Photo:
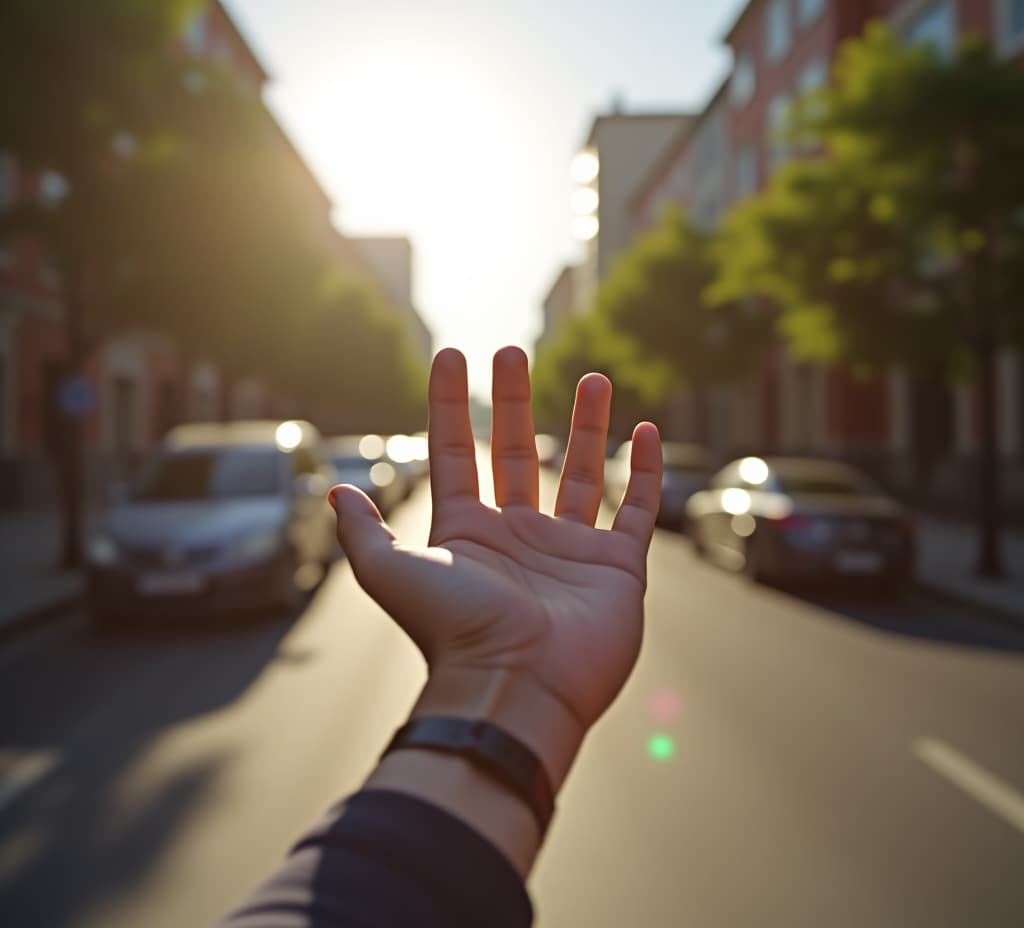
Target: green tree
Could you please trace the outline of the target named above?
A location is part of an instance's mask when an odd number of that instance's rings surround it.
[[[617,260],[597,293],[597,312],[637,345],[642,355],[662,364],[671,375],[662,382],[668,387],[698,387],[749,372],[759,351],[771,337],[771,328],[764,313],[754,313],[737,300],[711,309],[705,295],[716,274],[714,235],[695,228],[678,209],[668,209],[657,227],[638,238]]]
[[[634,342],[613,329],[606,318],[598,312],[576,315],[566,321],[537,354],[531,375],[534,415],[538,430],[566,437],[576,385],[581,377],[590,372],[603,373],[612,380],[614,387],[609,436],[621,440],[629,438],[633,426],[640,418],[656,419],[672,375],[666,365],[645,359]]]
[[[166,134],[157,102],[176,79],[168,54],[172,37],[180,29],[193,4],[183,0],[99,0],[85,4],[67,0],[11,0],[0,5],[0,113],[0,149],[12,154],[23,169],[62,180],[63,195],[51,198],[45,211],[23,202],[3,218],[3,235],[29,234],[41,239],[62,273],[68,344],[62,370],[66,378],[79,374],[91,343],[86,319],[94,316],[112,276],[117,220],[111,220],[127,153],[138,163],[164,158]],[[81,441],[79,422],[68,419],[61,430],[62,443],[58,453],[58,485],[64,518],[63,562],[69,567],[80,563]]]
[[[203,357],[220,363],[229,378],[256,372],[268,378],[309,378],[308,368],[286,366],[280,346],[303,315],[313,314],[320,279],[331,262],[326,203],[310,201],[320,193],[261,101],[224,66],[193,60],[175,45],[187,16],[203,4],[189,0],[101,0],[87,5],[64,0],[16,0],[0,7],[0,83],[24,91],[0,95],[0,149],[12,152],[23,170],[60,179],[60,196],[20,203],[0,220],[2,235],[28,235],[40,242],[58,266],[63,280],[67,338],[63,377],[77,376],[97,342],[113,329],[151,328],[174,335],[187,357]],[[70,566],[80,561],[81,461],[80,423],[66,420],[57,456],[58,484],[64,521],[63,562]],[[301,379],[285,385],[298,391]]]
[[[761,196],[738,206],[725,225],[721,276],[710,290],[714,299],[725,301],[755,293],[771,299],[781,312],[781,328],[798,353],[872,370],[896,363],[916,372],[938,369],[974,380],[978,389],[978,573],[1001,576],[999,448],[996,387],[996,348],[1021,341],[1024,243],[1024,133],[1024,74],[976,41],[965,42],[954,57],[943,58],[929,48],[902,45],[881,26],[871,26],[862,39],[845,44],[838,59],[832,87],[796,109],[792,139],[820,147],[821,156],[796,161],[779,170]]]
[[[295,320],[283,345],[288,346],[285,361],[291,369],[286,381],[296,384],[296,396],[304,411],[325,430],[332,433],[378,432],[383,433],[420,431],[426,427],[427,365],[416,355],[399,313],[367,279],[335,273],[326,281],[313,309]]]

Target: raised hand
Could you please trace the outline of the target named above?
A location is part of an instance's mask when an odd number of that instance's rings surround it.
[[[474,437],[470,426],[465,358],[452,348],[438,353],[431,372],[429,436],[433,517],[428,548],[402,546],[383,521],[370,499],[352,486],[334,487],[331,501],[338,513],[338,535],[360,584],[412,638],[427,659],[431,676],[420,702],[424,711],[493,718],[514,731],[544,757],[554,780],[561,781],[584,733],[616,697],[636,661],[642,637],[645,562],[660,498],[661,458],[658,430],[650,423],[639,424],[633,434],[631,477],[610,531],[594,528],[601,500],[612,384],[600,374],[586,375],[578,385],[568,448],[553,516],[538,512],[539,471],[531,413],[527,359],[521,350],[509,347],[494,355],[491,456],[497,509],[479,501]],[[560,749],[559,742],[573,742],[571,751]]]

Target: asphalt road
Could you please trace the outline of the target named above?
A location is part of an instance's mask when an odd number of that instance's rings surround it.
[[[623,694],[588,740],[572,775],[531,885],[541,928],[776,926],[1018,926],[1024,924],[1024,636],[950,606],[913,598],[899,606],[848,597],[814,601],[755,586],[693,559],[685,538],[659,532],[651,553],[646,640],[638,668]],[[345,563],[338,564],[298,621],[271,616],[251,625],[151,629],[115,639],[93,639],[82,615],[70,618],[0,650],[0,924],[12,928],[154,928],[208,924],[252,888],[323,809],[358,785],[412,701],[425,673],[415,651],[358,589]],[[412,542],[425,538],[429,504],[424,487],[394,515],[395,530]]]

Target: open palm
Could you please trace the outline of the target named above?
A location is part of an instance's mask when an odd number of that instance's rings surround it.
[[[336,487],[331,498],[339,514],[339,537],[361,585],[419,645],[434,675],[501,673],[546,694],[586,731],[614,699],[634,665],[641,642],[646,557],[660,497],[661,471],[660,443],[655,426],[644,422],[634,432],[630,481],[611,530],[594,528],[602,496],[611,385],[601,374],[586,375],[578,386],[569,442],[553,517],[538,512],[539,480],[526,357],[518,348],[505,348],[494,357],[492,455],[496,510],[479,501],[475,445],[469,418],[465,359],[451,348],[438,353],[431,372],[429,436],[433,514],[429,548],[401,546],[367,498],[353,487]]]

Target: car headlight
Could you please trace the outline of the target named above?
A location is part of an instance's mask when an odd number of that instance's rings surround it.
[[[272,556],[281,548],[281,534],[275,529],[256,531],[243,536],[235,542],[231,549],[233,556],[240,559],[251,560]]]
[[[97,535],[92,538],[88,545],[88,557],[91,563],[97,566],[110,566],[117,562],[119,554],[117,545],[111,538],[105,535]]]

